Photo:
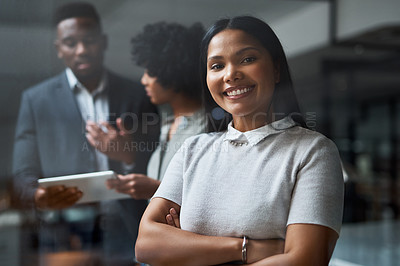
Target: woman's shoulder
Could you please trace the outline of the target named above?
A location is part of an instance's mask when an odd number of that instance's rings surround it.
[[[335,160],[340,158],[339,151],[334,141],[327,137],[323,134],[314,130],[296,126],[286,131],[285,138],[279,143],[286,143],[281,145],[287,145],[288,150],[294,150],[298,151],[298,155],[302,156],[302,161],[305,161],[312,157],[316,156],[322,158],[335,158]]]
[[[310,129],[298,126],[296,126],[286,130],[286,132],[285,137],[289,138],[296,142],[296,144],[302,146],[310,148],[315,148],[327,146],[327,147],[337,149],[336,144],[330,139],[323,134],[317,131]]]

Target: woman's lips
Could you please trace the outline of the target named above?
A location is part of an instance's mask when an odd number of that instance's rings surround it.
[[[246,96],[254,90],[255,85],[251,86],[239,86],[227,89],[223,94],[227,97],[233,99],[241,98]]]

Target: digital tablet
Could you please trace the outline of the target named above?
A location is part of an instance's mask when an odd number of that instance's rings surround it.
[[[96,202],[104,200],[121,199],[126,198],[130,198],[130,196],[126,194],[116,192],[115,190],[109,189],[106,186],[106,180],[109,179],[117,178],[117,174],[112,171],[102,171],[100,172],[95,172],[82,174],[70,175],[56,177],[52,177],[39,179],[39,185],[43,187],[47,187],[57,185],[63,185],[67,187],[76,187],[83,192],[83,196],[76,204],[86,203],[91,202]]]

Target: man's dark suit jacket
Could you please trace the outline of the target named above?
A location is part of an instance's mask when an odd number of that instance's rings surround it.
[[[26,205],[33,206],[33,200],[38,178],[91,172],[96,171],[96,163],[93,149],[86,139],[85,123],[82,118],[73,92],[69,86],[65,72],[60,74],[26,90],[22,96],[16,131],[13,159],[14,187],[19,199]],[[144,113],[145,117],[154,116],[156,108],[150,104],[143,88],[139,85],[127,79],[108,73],[108,84],[107,89],[110,115],[109,121],[112,125],[118,117],[123,116],[129,118],[138,118],[139,127],[135,135],[135,140],[148,143],[140,147],[145,147],[137,157],[136,165],[134,171],[145,174],[147,161],[158,137],[158,131],[157,126],[146,127],[146,121],[141,121]],[[126,219],[133,227],[128,230],[135,232],[141,216],[147,202],[130,199],[122,201],[127,213]],[[109,168],[122,174],[122,164],[118,162],[109,160]]]

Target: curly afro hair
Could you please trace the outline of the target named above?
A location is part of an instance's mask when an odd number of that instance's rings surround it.
[[[203,27],[200,23],[196,23],[189,27],[174,23],[159,22],[152,24],[146,25],[141,33],[131,39],[133,61],[139,66],[146,68],[149,75],[157,78],[157,81],[166,89],[174,89],[176,92],[181,93],[190,98],[201,101],[201,83],[199,73],[200,44],[205,31]]]

